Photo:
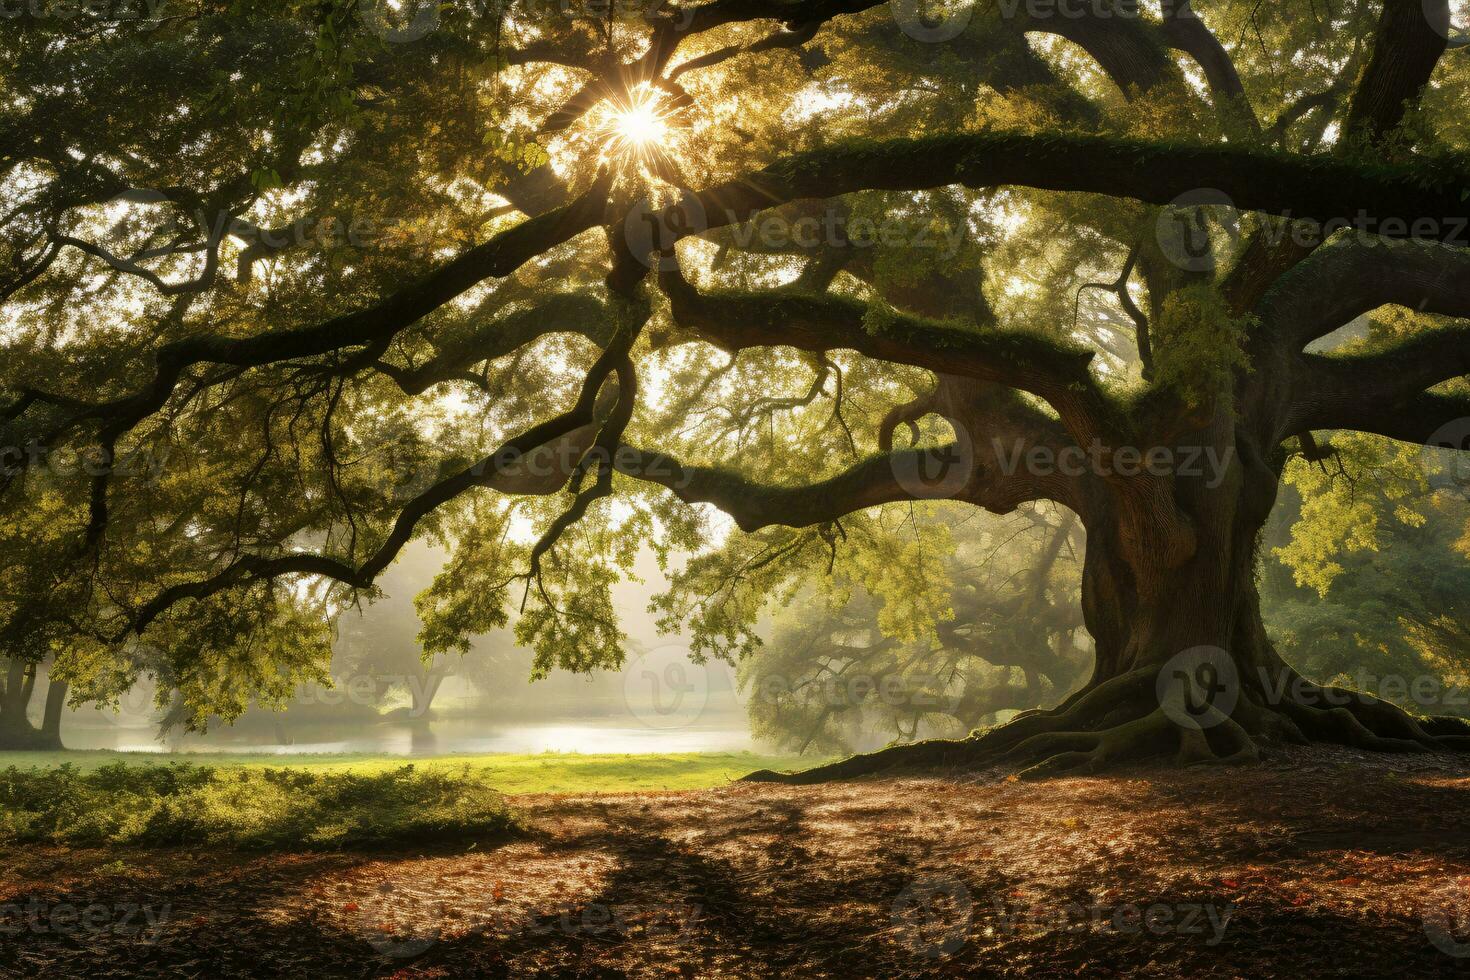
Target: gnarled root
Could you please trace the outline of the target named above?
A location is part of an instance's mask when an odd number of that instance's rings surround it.
[[[1122,761],[1168,756],[1181,765],[1233,765],[1258,761],[1264,744],[1326,742],[1377,751],[1410,752],[1470,749],[1470,721],[1446,718],[1418,719],[1396,705],[1362,693],[1321,687],[1297,677],[1290,687],[1277,685],[1278,698],[1257,687],[1241,690],[1227,712],[1214,704],[1206,691],[1186,686],[1179,696],[1187,699],[1191,709],[1182,712],[1178,701],[1160,697],[1157,669],[1142,668],[1085,689],[1055,708],[1023,713],[1005,724],[958,740],[934,740],[896,746],[792,774],[763,770],[744,777],[749,781],[809,784],[888,772],[980,767],[1016,763],[1020,778],[1036,778],[1067,772],[1095,772]]]
[[[1282,702],[1283,713],[1313,740],[1341,744],[1374,751],[1397,752],[1416,752],[1470,749],[1470,721],[1449,717],[1417,718],[1395,704],[1361,692],[1313,684],[1288,669],[1284,677],[1290,686]]]
[[[1128,695],[1140,696],[1151,682],[1152,672],[1136,671],[1109,680],[1077,693],[1056,708],[1023,713],[1009,722],[959,740],[930,740],[890,747],[803,771],[786,773],[763,769],[743,777],[743,781],[770,782],[800,785],[852,778],[897,770],[920,770],[982,765],[987,758],[994,763],[1007,750],[1030,737],[1110,718],[1116,711],[1116,705]]]
[[[1112,761],[1149,753],[1166,733],[1171,724],[1160,708],[1146,715],[1102,731],[1063,731],[1042,733],[1028,738],[1003,755],[1001,760],[1038,758],[1042,760],[1020,772],[1019,777],[1028,779],[1074,770],[1092,772]]]

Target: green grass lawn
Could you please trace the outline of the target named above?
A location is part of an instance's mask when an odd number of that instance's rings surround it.
[[[385,774],[408,764],[425,769],[469,769],[489,785],[506,794],[557,792],[616,792],[662,790],[693,790],[723,785],[753,770],[806,768],[826,760],[764,755],[749,752],[642,754],[577,754],[573,753],[450,755],[413,758],[374,754],[333,754],[161,753],[78,750],[57,752],[0,752],[0,772],[9,767],[56,767],[66,762],[86,772],[117,763],[152,766],[182,763],[223,768],[270,768],[377,775]]]

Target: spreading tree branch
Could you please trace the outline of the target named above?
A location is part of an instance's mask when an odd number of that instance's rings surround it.
[[[1286,347],[1295,351],[1341,327],[1357,317],[1391,303],[1417,311],[1459,317],[1470,317],[1470,251],[1426,241],[1375,240],[1349,234],[1319,249],[1279,279],[1258,307],[1262,328],[1275,334]]]

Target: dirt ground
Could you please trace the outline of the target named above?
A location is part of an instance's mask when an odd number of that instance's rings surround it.
[[[1470,759],[1390,757],[1314,747],[1292,751],[1265,765],[1196,772],[1141,767],[1110,776],[1020,783],[997,771],[795,788],[740,784],[704,792],[515,797],[530,826],[520,838],[405,853],[248,855],[36,849],[0,856],[0,975],[49,977],[397,976],[764,977],[941,976],[1470,977]]]

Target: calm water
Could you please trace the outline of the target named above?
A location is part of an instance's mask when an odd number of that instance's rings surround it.
[[[568,719],[490,727],[477,719],[446,719],[425,725],[383,724],[343,731],[337,726],[286,724],[282,731],[289,744],[282,744],[271,730],[217,730],[205,736],[188,735],[172,736],[160,744],[151,727],[84,727],[72,724],[65,732],[67,747],[81,749],[95,748],[128,751],[230,751],[283,754],[348,752],[417,755],[464,753],[537,753],[541,752],[620,753],[741,751],[757,749],[741,716],[667,729],[630,725],[620,719]]]
[[[157,738],[158,713],[149,691],[139,690],[126,697],[115,712],[85,708],[68,714],[63,722],[63,740],[69,748],[135,751],[230,751],[260,753],[377,753],[409,756],[460,753],[644,753],[737,751],[760,749],[750,736],[744,701],[727,664],[692,664],[683,645],[668,644],[645,653],[623,669],[590,680],[562,677],[503,691],[487,701],[454,677],[445,682],[433,704],[436,715],[430,721],[322,717],[321,708],[349,699],[354,685],[342,684],[331,702],[320,691],[302,692],[284,714],[253,710],[237,726],[213,725],[205,736],[176,731],[161,741]],[[377,689],[370,682],[364,689],[374,711],[391,707],[374,701]]]

